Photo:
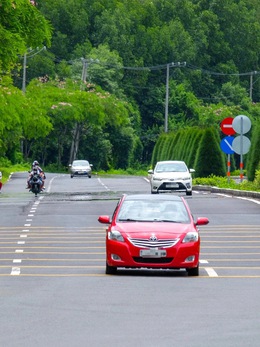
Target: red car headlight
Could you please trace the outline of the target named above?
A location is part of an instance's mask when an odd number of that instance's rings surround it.
[[[192,231],[194,232],[188,232],[184,238],[182,242],[182,243],[197,242],[199,240],[199,236],[198,232]]]
[[[108,238],[109,240],[113,240],[123,242],[125,241],[122,235],[119,231],[115,230],[111,231],[109,231],[108,234]]]

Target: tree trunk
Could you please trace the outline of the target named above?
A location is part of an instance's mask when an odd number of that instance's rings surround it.
[[[70,153],[69,164],[71,164],[76,158],[78,151],[80,135],[80,123],[76,123],[72,134],[73,134],[71,148]]]

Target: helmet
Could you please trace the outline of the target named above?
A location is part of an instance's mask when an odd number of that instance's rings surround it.
[[[39,165],[38,161],[36,160],[33,162],[33,166],[38,165]]]

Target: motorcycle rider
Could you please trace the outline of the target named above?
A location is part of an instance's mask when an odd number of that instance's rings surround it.
[[[29,171],[29,176],[27,181],[27,185],[26,189],[32,188],[31,187],[30,181],[35,174],[37,174],[39,177],[42,183],[41,186],[41,190],[43,190],[45,189],[44,185],[44,181],[46,178],[44,171],[42,169],[39,165],[39,164],[37,160],[35,160],[32,164],[32,168],[30,172]]]

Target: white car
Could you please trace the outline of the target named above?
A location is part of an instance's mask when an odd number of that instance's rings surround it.
[[[75,176],[87,176],[90,178],[91,178],[92,170],[92,166],[94,166],[87,161],[88,160],[74,160],[72,164],[69,165],[69,167],[71,178],[72,178]]]
[[[186,192],[186,195],[192,195],[192,180],[191,173],[196,171],[193,169],[188,169],[184,161],[158,161],[154,169],[148,171],[151,187],[151,194],[157,194],[161,192],[166,192],[179,191]]]

